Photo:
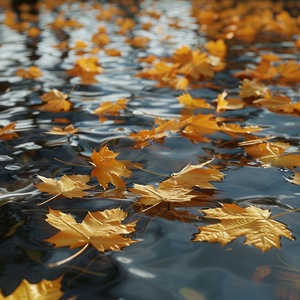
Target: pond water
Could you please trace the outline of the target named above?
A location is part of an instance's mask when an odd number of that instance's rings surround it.
[[[62,275],[62,299],[133,299],[141,300],[164,299],[194,300],[215,299],[221,300],[242,299],[300,299],[299,224],[298,212],[280,215],[276,220],[286,225],[292,233],[294,241],[281,236],[281,248],[272,248],[264,253],[252,245],[244,245],[245,237],[239,237],[227,244],[191,241],[200,230],[195,227],[210,224],[199,210],[217,207],[222,203],[233,203],[243,207],[253,206],[269,210],[275,215],[298,208],[300,187],[287,181],[293,175],[292,168],[270,166],[266,167],[259,160],[250,158],[238,143],[250,138],[243,135],[220,132],[205,134],[206,140],[197,141],[171,130],[163,140],[150,142],[144,147],[138,147],[129,134],[153,128],[157,117],[178,120],[187,113],[177,98],[185,92],[166,85],[157,86],[157,80],[135,76],[150,65],[139,60],[153,54],[157,57],[172,57],[174,51],[184,45],[203,51],[206,42],[225,36],[220,28],[212,30],[218,24],[202,24],[195,14],[196,7],[212,12],[218,2],[204,1],[157,1],[140,1],[106,2],[50,1],[40,4],[38,20],[32,21],[29,26],[40,29],[38,35],[30,34],[28,30],[17,30],[7,23],[7,6],[3,5],[0,15],[2,24],[0,34],[0,124],[2,128],[15,121],[17,137],[0,140],[0,227],[1,235],[0,258],[0,289],[5,296],[13,293],[23,279],[34,284],[44,279],[53,281]],[[89,162],[93,149],[99,150],[105,144],[118,155],[117,159],[141,164],[142,169],[132,169],[132,177],[124,179],[128,190],[136,184],[155,186],[190,163],[196,165],[213,159],[211,165],[224,174],[224,179],[212,183],[215,189],[203,191],[202,200],[195,206],[180,206],[192,213],[186,222],[180,219],[170,220],[158,210],[139,211],[133,204],[139,197],[127,192],[126,197],[114,192],[111,184],[105,194],[94,177],[91,184],[96,186],[87,197],[68,199],[62,197],[41,205],[37,205],[53,196],[39,191],[35,185],[41,182],[36,175],[58,179],[64,175],[79,174],[90,175]],[[81,222],[88,211],[101,211],[119,207],[128,213],[127,222],[137,221],[136,230],[129,236],[137,242],[118,251],[100,252],[90,246],[78,256],[54,267],[49,266],[65,259],[78,252],[78,248],[56,247],[44,241],[58,232],[45,221],[49,207],[72,215]],[[290,33],[260,32],[252,39],[232,37],[226,40],[227,56],[223,59],[226,66],[210,79],[191,83],[187,89],[194,98],[202,98],[212,105],[219,94],[226,90],[230,97],[239,98],[241,82],[234,74],[256,65],[261,54],[274,53],[283,60],[299,61],[300,53],[294,44],[300,33],[300,20],[295,18],[297,31]],[[273,136],[274,141],[290,143],[289,153],[299,152],[299,113],[278,113],[261,106],[247,105],[239,109],[217,111],[206,109],[197,109],[191,114],[210,113],[243,126],[260,126],[263,130],[253,133],[253,138]],[[97,57],[105,72],[95,75],[93,83],[80,76],[69,76],[66,70],[72,69],[79,57]],[[54,112],[42,108],[42,95],[54,88],[69,95],[71,110]],[[300,100],[299,80],[283,84],[270,80],[264,83],[272,93],[278,91],[290,97],[295,103]],[[128,99],[127,107],[118,114],[105,116],[106,120],[100,123],[98,115],[93,113],[96,108],[107,101],[115,102],[123,98]],[[17,69],[37,66],[44,73],[40,78],[28,79],[16,75]],[[46,134],[54,127],[63,128],[71,123],[78,130],[77,134],[59,135]],[[110,41],[104,45],[92,43],[91,38],[102,25]],[[75,20],[83,26],[51,25],[63,11],[65,20]],[[136,37],[148,38],[146,45],[132,46],[126,39]],[[118,20],[134,20],[134,26],[121,32]],[[101,48],[121,50],[121,55],[111,56]],[[79,40],[86,43],[84,50],[74,47]],[[60,44],[66,40],[67,46]]]

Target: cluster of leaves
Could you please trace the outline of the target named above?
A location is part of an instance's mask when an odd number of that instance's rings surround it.
[[[200,30],[213,38],[200,48],[194,49],[188,46],[180,46],[168,57],[147,56],[137,59],[144,68],[135,76],[156,81],[158,86],[183,91],[177,98],[183,109],[180,117],[169,119],[157,117],[153,120],[152,127],[129,133],[123,137],[135,141],[134,149],[140,149],[174,136],[181,136],[195,143],[211,141],[214,135],[223,134],[240,141],[234,149],[243,153],[245,163],[255,162],[264,167],[276,167],[290,169],[294,175],[287,181],[300,186],[300,175],[295,168],[300,166],[300,154],[289,152],[290,145],[269,137],[259,137],[254,134],[263,131],[262,127],[245,125],[221,116],[221,112],[255,106],[265,108],[272,112],[299,115],[300,107],[299,101],[294,102],[287,95],[275,93],[269,90],[267,83],[290,86],[299,83],[299,62],[283,59],[273,54],[261,55],[258,65],[235,73],[235,77],[240,79],[239,98],[228,97],[228,92],[222,88],[217,98],[212,101],[193,96],[193,89],[201,87],[220,88],[212,83],[216,73],[221,72],[226,68],[226,56],[231,49],[226,45],[233,39],[251,41],[260,34],[272,32],[287,36],[299,34],[299,21],[288,14],[280,5],[272,7],[270,1],[264,6],[240,2],[233,10],[232,5],[225,6],[218,1],[193,0],[192,5],[192,15],[196,18]],[[135,210],[151,217],[156,216],[172,220],[195,222],[199,232],[191,239],[196,242],[218,242],[225,245],[239,237],[245,237],[245,244],[251,244],[265,252],[273,247],[280,248],[280,236],[293,240],[292,232],[283,224],[275,220],[270,211],[255,206],[241,207],[235,204],[225,203],[216,207],[209,192],[217,188],[210,182],[220,182],[225,176],[210,160],[202,164],[189,164],[155,185],[135,183],[128,187],[126,181],[136,169],[142,169],[141,165],[130,161],[118,160],[117,154],[106,145],[92,151],[88,161],[91,172],[87,174],[65,174],[59,179],[37,176],[42,183],[36,183],[35,187],[41,192],[53,195],[38,206],[59,198],[88,198],[95,188],[114,192],[114,198],[127,198],[132,200],[132,205]],[[131,235],[136,229],[138,221],[126,222],[127,213],[120,208],[114,208],[93,212],[88,211],[84,219],[79,223],[71,214],[49,208],[45,221],[58,230],[56,234],[44,240],[58,247],[81,248],[72,256],[51,266],[57,266],[79,255],[88,247],[93,247],[100,252],[117,251],[136,242]],[[74,51],[78,57],[74,62],[73,68],[65,70],[68,77],[80,77],[82,84],[92,84],[98,82],[97,75],[105,72],[97,56],[98,52],[111,56],[122,56],[122,51],[109,47],[111,39],[106,27],[101,25],[90,39],[89,44],[78,39],[73,46],[66,41],[54,46],[62,51]],[[98,10],[97,19],[101,21],[114,21],[117,29],[112,33],[126,36],[126,43],[134,48],[146,49],[151,39],[143,36],[128,37],[128,33],[137,26],[134,20],[125,16],[117,6],[94,4],[93,9]],[[72,111],[72,96],[55,89],[42,93],[40,98],[43,103],[34,108],[54,113]],[[130,109],[130,100],[123,98],[114,101],[106,101],[93,110],[92,114],[98,115],[101,124],[110,119],[116,120],[125,111]],[[36,296],[49,296],[48,290],[54,291],[56,298],[60,297],[60,282],[61,278],[51,282],[43,280],[37,285],[23,281],[11,297],[21,297],[30,290]],[[29,24],[32,20],[25,7],[21,16],[22,22],[16,22],[12,12],[8,10],[3,23],[11,28],[24,32],[30,37],[38,36],[41,32]],[[74,30],[84,26],[75,19],[66,17],[61,11],[54,21],[47,25],[53,30],[67,29]],[[43,71],[35,66],[17,69],[16,75],[25,79],[33,80],[42,79]],[[0,128],[0,140],[18,139],[18,122],[12,122]],[[45,133],[55,135],[74,135],[82,130],[68,123],[64,128],[54,127]],[[154,10],[139,13],[155,19],[161,15]],[[200,219],[217,221],[207,226],[197,226]],[[142,29],[153,27],[153,23],[142,23]],[[52,9],[51,1],[44,1],[47,8]],[[176,28],[179,24],[174,20],[169,25]],[[87,184],[94,179],[98,180],[96,185]],[[168,41],[169,37],[163,34],[162,41]],[[220,153],[216,158],[227,160]],[[136,7],[130,6],[133,13]],[[206,209],[211,203],[213,207]]]

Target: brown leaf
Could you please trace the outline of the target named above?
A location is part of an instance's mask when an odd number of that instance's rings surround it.
[[[39,106],[39,109],[47,111],[55,112],[64,111],[69,111],[71,106],[71,104],[67,99],[69,94],[65,94],[55,89],[52,90],[43,94],[40,98],[45,102],[47,102],[43,105]]]
[[[1,128],[0,129],[0,140],[10,140],[14,138],[19,137],[19,135],[15,132],[14,131],[16,126],[16,122],[11,122],[13,123],[10,123]]]
[[[224,245],[241,236],[246,236],[245,244],[252,244],[264,252],[273,247],[280,248],[280,237],[283,236],[289,239],[293,240],[291,233],[284,225],[270,218],[271,213],[267,210],[263,210],[259,208],[252,206],[244,208],[238,206],[234,204],[223,204],[222,207],[202,210],[206,217],[216,219],[221,221],[220,223],[198,227],[200,233],[196,235],[193,241],[200,241],[219,242]]]
[[[32,66],[26,69],[22,68],[21,68],[17,70],[16,75],[25,79],[35,79],[39,78],[43,75],[41,71],[38,67],[34,66]]]
[[[74,128],[73,124],[71,124],[69,125],[64,128],[57,127],[53,127],[50,131],[46,132],[47,134],[58,135],[65,135],[74,134],[78,132],[78,128]]]

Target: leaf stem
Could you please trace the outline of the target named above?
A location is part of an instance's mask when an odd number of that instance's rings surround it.
[[[290,211],[288,211],[274,215],[269,218],[270,219],[272,219],[276,217],[288,214],[295,212],[300,211],[300,208],[295,208],[297,209],[294,209]]]
[[[63,264],[73,259],[79,255],[88,247],[89,243],[86,244],[86,245],[77,252],[71,256],[66,258],[67,259],[64,259],[55,263],[48,264],[48,268],[49,266],[50,268],[58,266]]]
[[[37,204],[37,206],[40,206],[48,202],[53,200],[62,194],[60,193],[55,195],[54,196],[47,200],[41,203]]]

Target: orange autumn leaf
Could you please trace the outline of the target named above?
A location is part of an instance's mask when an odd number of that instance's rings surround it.
[[[188,93],[184,93],[186,94],[183,94],[177,98],[181,104],[183,104],[186,108],[190,109],[203,108],[211,109],[212,107],[211,105],[207,103],[205,99],[197,98],[192,98],[192,96]]]
[[[281,78],[282,79],[290,81],[300,81],[300,65],[298,62],[294,61],[289,61],[282,63],[277,66],[278,73],[280,74]]]
[[[105,53],[106,54],[109,56],[115,56],[113,57],[122,56],[122,51],[118,49],[110,48],[108,49],[103,49],[103,50]]]
[[[163,81],[168,84],[168,86],[177,90],[184,90],[188,87],[189,83],[189,80],[187,78],[183,77],[177,77],[173,78],[164,78]]]
[[[14,291],[14,292],[7,296],[4,296],[0,291],[0,299],[13,300],[20,299],[41,300],[45,300],[60,299],[64,294],[61,290],[61,284],[62,276],[54,280],[53,281],[44,279],[37,283],[30,283],[24,278],[19,285]]]
[[[46,221],[51,225],[59,230],[59,232],[44,241],[54,244],[56,248],[59,247],[67,247],[74,248],[83,247],[83,251],[89,244],[101,252],[109,250],[120,250],[120,249],[136,242],[127,237],[122,236],[135,231],[136,222],[126,224],[122,224],[122,221],[126,218],[127,214],[121,208],[109,209],[102,211],[88,212],[83,221],[78,224],[72,215],[64,213],[58,210],[53,210],[49,208]]]
[[[34,66],[32,66],[26,69],[24,68],[20,68],[16,71],[16,75],[25,79],[35,79],[39,78],[43,75],[41,71],[38,67]]]
[[[209,54],[216,56],[223,57],[227,56],[226,55],[227,47],[223,39],[219,39],[215,41],[209,41],[203,46],[208,50]]]
[[[242,100],[234,98],[229,98],[225,99],[228,95],[225,91],[220,94],[218,94],[218,98],[214,101],[217,102],[216,112],[218,113],[224,110],[232,110],[244,108],[245,104]]]
[[[192,189],[187,189],[180,187],[176,185],[172,185],[172,183],[162,181],[156,189],[153,185],[146,185],[134,184],[134,188],[129,188],[129,191],[135,194],[139,197],[138,203],[147,206],[153,206],[158,204],[162,202],[171,202],[169,203],[177,202],[181,202],[190,201],[195,195],[189,195]]]
[[[286,178],[287,181],[294,184],[299,185],[300,185],[300,173],[295,171],[293,171],[293,175],[291,179]]]
[[[254,104],[259,104],[273,112],[280,113],[286,113],[290,114],[295,112],[296,113],[300,112],[300,101],[293,103],[290,98],[286,95],[277,95],[275,96],[270,96],[270,98],[264,99],[264,98],[253,101]]]
[[[210,114],[197,114],[186,119],[185,121],[187,125],[184,129],[184,132],[191,133],[191,132],[198,133],[200,134],[198,135],[208,134],[212,134],[219,130],[220,129],[216,119],[214,115]]]
[[[156,128],[154,128],[150,130],[140,130],[139,132],[135,133],[131,133],[127,136],[130,138],[134,139],[136,142],[135,148],[144,148],[144,147],[149,145],[151,141],[161,142],[168,134],[166,132],[158,131],[157,132]]]
[[[270,93],[268,89],[264,84],[260,83],[255,80],[252,80],[244,79],[241,86],[240,87],[240,94],[239,94],[241,98],[248,98],[253,97],[257,99],[259,98],[263,98],[269,95]]]
[[[136,36],[130,39],[127,39],[126,42],[127,43],[134,47],[141,48],[146,48],[150,41],[151,40],[147,37],[140,36]]]
[[[202,189],[215,189],[215,187],[209,182],[214,181],[221,181],[224,176],[225,175],[216,169],[202,168],[207,165],[210,161],[207,162],[202,164],[196,165],[191,165],[189,164],[182,169],[182,170],[177,173],[173,173],[168,179],[163,182],[172,184],[170,185],[181,187],[187,189],[191,189],[194,187],[198,187]]]
[[[55,89],[52,90],[43,94],[40,98],[46,103],[40,106],[39,105],[39,109],[47,111],[55,112],[64,111],[69,111],[71,106],[71,104],[67,99],[69,94],[65,94]]]
[[[57,127],[53,127],[50,131],[46,132],[47,134],[58,135],[65,135],[74,134],[78,132],[78,128],[74,128],[73,124],[71,124],[69,125],[64,128]]]
[[[244,149],[248,155],[252,156],[252,157],[257,159],[264,163],[265,166],[271,165],[275,167],[292,169],[293,167],[300,166],[300,153],[284,153],[289,148],[289,144],[285,143],[276,142],[266,142],[264,143],[249,145],[244,145]]]
[[[258,132],[262,130],[262,128],[258,126],[246,126],[242,127],[238,124],[224,123],[223,122],[219,129],[224,132],[229,134],[232,133],[247,133]]]
[[[104,190],[108,188],[108,183],[113,184],[117,188],[124,188],[126,184],[121,177],[129,178],[131,175],[131,171],[127,168],[125,164],[121,162],[116,160],[116,158],[119,154],[109,150],[107,146],[102,146],[99,151],[93,150],[91,157],[91,163],[94,167],[90,177],[96,177],[99,183],[103,188]]]
[[[128,101],[128,99],[126,99],[120,98],[122,99],[118,99],[115,103],[108,101],[103,103],[99,105],[100,106],[91,113],[96,114],[100,116],[109,115],[115,116],[120,115],[120,111],[126,109],[127,107],[126,105]]]
[[[208,218],[219,220],[221,222],[211,225],[197,227],[201,231],[195,237],[193,241],[198,241],[219,242],[223,245],[225,245],[239,237],[245,236],[245,245],[251,244],[260,249],[263,253],[273,247],[280,248],[280,237],[283,236],[289,239],[293,240],[291,233],[283,224],[272,219],[269,210],[265,210],[252,206],[244,208],[240,207],[235,204],[228,204],[224,203],[221,208],[214,208],[201,210],[205,215]]]
[[[14,138],[19,137],[19,135],[15,132],[16,122],[11,122],[13,123],[10,123],[1,128],[0,129],[0,140],[10,140]]]
[[[38,205],[41,205],[60,196],[63,196],[70,199],[75,198],[82,198],[88,195],[84,190],[93,188],[86,184],[91,178],[87,175],[63,175],[60,180],[56,180],[51,178],[47,178],[39,175],[36,176],[44,183],[35,184],[35,186],[39,191],[48,193],[55,196],[49,199],[44,202]]]

